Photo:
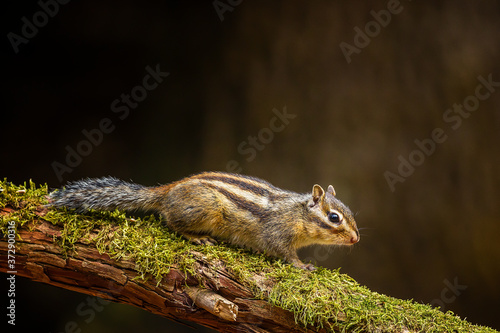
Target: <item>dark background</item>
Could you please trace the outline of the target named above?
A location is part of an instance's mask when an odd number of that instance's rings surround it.
[[[2,111],[0,176],[19,184],[30,179],[57,189],[70,180],[110,175],[148,185],[166,183],[203,170],[228,170],[228,162],[239,164],[242,173],[261,177],[282,188],[308,193],[314,183],[335,185],[338,197],[354,210],[362,235],[360,243],[350,249],[315,247],[301,252],[301,257],[333,269],[337,267],[374,291],[419,302],[438,304],[473,322],[500,328],[499,306],[500,214],[500,91],[493,92],[459,124],[442,119],[446,111],[475,93],[479,76],[500,82],[500,4],[495,1],[402,1],[386,26],[373,31],[368,45],[351,54],[349,64],[339,45],[343,42],[354,45],[355,26],[364,31],[367,23],[394,1],[243,1],[219,17],[212,1],[123,1],[72,1],[62,6],[16,53],[7,36],[11,32],[22,36],[23,16],[29,21],[42,9],[37,2],[7,1],[2,10]],[[132,307],[115,304],[105,305],[89,322],[75,310],[88,297],[17,278],[17,326],[49,332],[63,332],[67,323],[73,321],[82,332],[182,331],[187,328]],[[142,83],[148,67],[157,67],[170,74],[123,118],[111,109],[111,103]],[[85,146],[83,131],[96,129],[104,118],[109,118],[114,131],[104,134],[69,171],[57,176],[53,163],[66,164],[67,150]],[[417,152],[416,140],[428,139],[435,128],[441,128],[447,140],[437,144],[429,156]],[[410,159],[419,164],[391,189],[383,173],[398,173],[399,158]],[[268,135],[274,109],[281,112],[285,111],[296,116],[279,132]],[[248,151],[251,136],[260,135],[264,142],[253,158]],[[464,285],[454,294],[448,285]]]

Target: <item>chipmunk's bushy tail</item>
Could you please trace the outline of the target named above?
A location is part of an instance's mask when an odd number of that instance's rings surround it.
[[[112,210],[116,209],[131,210],[139,209],[144,210],[154,209],[158,206],[159,198],[152,188],[147,187],[137,184],[126,182],[113,177],[105,177],[97,179],[86,179],[70,183],[63,189],[52,192],[49,197],[49,206],[58,207],[65,207],[76,210],[78,212],[84,212],[91,209],[98,210]]]

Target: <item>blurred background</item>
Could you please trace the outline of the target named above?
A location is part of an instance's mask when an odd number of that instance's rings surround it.
[[[5,2],[1,22],[3,38],[2,109],[0,176],[18,184],[30,179],[57,188],[72,180],[110,175],[148,185],[165,183],[205,170],[234,171],[263,178],[278,186],[299,192],[309,192],[313,184],[334,185],[339,198],[354,210],[362,235],[360,243],[350,249],[315,247],[300,252],[302,258],[330,268],[342,267],[341,271],[377,292],[440,306],[474,322],[500,329],[500,204],[500,4],[495,1],[361,1],[207,1],[195,3],[188,1],[73,1]],[[191,331],[191,329],[130,306],[112,304],[104,306],[89,323],[75,311],[86,296],[18,278],[17,328],[35,328],[39,331],[64,332],[68,322],[74,322],[82,332]]]

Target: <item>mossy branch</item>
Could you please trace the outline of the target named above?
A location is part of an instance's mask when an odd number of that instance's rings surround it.
[[[0,183],[0,230],[3,235],[0,239],[0,272],[16,271],[19,276],[117,302],[131,304],[156,314],[175,320],[187,320],[225,332],[315,332],[319,331],[450,332],[496,332],[491,329],[474,325],[459,318],[450,312],[444,313],[427,305],[393,298],[373,292],[357,283],[345,274],[321,268],[313,272],[304,271],[277,260],[229,246],[195,246],[170,232],[155,218],[132,219],[120,212],[95,212],[81,215],[66,211],[45,208],[47,190],[45,186],[38,188],[32,183],[19,187],[4,181]],[[15,225],[16,232],[15,245],[15,266],[9,266],[9,226],[12,231]]]

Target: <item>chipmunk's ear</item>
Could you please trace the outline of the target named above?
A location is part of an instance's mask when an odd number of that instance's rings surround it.
[[[325,195],[325,193],[323,189],[320,185],[315,184],[313,187],[312,192],[313,203],[316,204],[321,201],[322,201]]]
[[[331,185],[329,185],[327,191],[327,193],[329,193],[333,195],[334,196],[336,196],[336,193],[334,187]]]

